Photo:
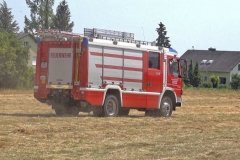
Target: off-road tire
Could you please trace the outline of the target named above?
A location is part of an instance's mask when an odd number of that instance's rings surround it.
[[[54,103],[52,106],[52,107],[55,111],[56,115],[61,116],[68,114],[67,110],[63,104],[61,103]]]
[[[78,107],[72,106],[67,108],[66,109],[68,114],[74,116],[78,116],[80,111]]]
[[[104,115],[103,110],[103,108],[101,107],[93,107],[93,115],[96,117],[102,117]]]
[[[159,115],[162,117],[171,117],[173,108],[173,104],[171,99],[169,97],[165,96],[164,96],[161,101],[160,109],[159,111]]]
[[[108,94],[106,98],[103,106],[104,116],[107,117],[114,117],[118,116],[119,108],[120,105],[118,100],[115,95]]]

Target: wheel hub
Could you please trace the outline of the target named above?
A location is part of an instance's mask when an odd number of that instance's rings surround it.
[[[164,102],[162,106],[162,110],[164,114],[165,112],[165,116],[168,116],[169,115],[171,106],[170,105],[168,102]]]
[[[109,115],[114,115],[114,113],[115,113],[117,108],[116,104],[114,100],[109,100],[107,104],[107,109],[106,109]]]

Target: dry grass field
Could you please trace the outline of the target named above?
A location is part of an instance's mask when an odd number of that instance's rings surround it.
[[[105,118],[97,118],[92,116],[92,113],[86,114],[80,113],[79,117],[57,117],[51,107],[40,103],[34,99],[31,91],[0,91],[0,160],[8,159],[12,160],[49,159],[63,160],[80,159],[164,159],[186,159],[216,159],[231,160],[240,159],[240,92],[229,91],[225,90],[220,91],[210,90],[199,90],[189,89],[184,91],[184,103],[182,108],[178,108],[173,114],[171,118],[158,118],[144,117],[144,113],[132,110],[129,117]]]

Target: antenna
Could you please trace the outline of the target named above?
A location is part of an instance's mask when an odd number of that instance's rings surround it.
[[[144,40],[145,42],[145,38],[143,26],[142,28]]]

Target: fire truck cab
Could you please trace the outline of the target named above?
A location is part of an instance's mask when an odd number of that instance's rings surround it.
[[[128,116],[130,109],[136,109],[139,111],[144,111],[146,116],[157,116],[170,117],[173,110],[182,105],[182,96],[183,92],[182,85],[182,79],[185,75],[187,66],[186,60],[178,58],[178,54],[174,49],[155,46],[155,44],[150,42],[134,40],[134,34],[131,33],[99,29],[90,29],[84,28],[84,35],[76,34],[54,30],[50,30],[38,31],[38,46],[36,68],[34,92],[34,97],[41,102],[51,105],[57,115],[65,115],[63,114],[77,115],[81,112],[93,112],[93,116],[105,116],[109,117],[122,116]]]

